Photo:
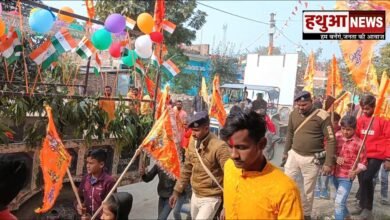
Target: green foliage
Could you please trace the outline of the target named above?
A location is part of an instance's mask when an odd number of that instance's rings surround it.
[[[117,141],[117,146],[121,149],[134,149],[138,147],[151,129],[153,122],[153,118],[151,115],[139,116],[134,111],[129,111],[129,107],[127,103],[123,101],[120,101],[116,109],[115,114],[115,119],[110,122],[108,128],[109,132],[114,135]]]
[[[390,75],[390,43],[387,43],[382,46],[379,51],[379,55],[374,58],[374,61],[373,61],[377,71],[378,76],[378,80],[380,80],[383,73],[385,70],[387,73],[389,77]]]

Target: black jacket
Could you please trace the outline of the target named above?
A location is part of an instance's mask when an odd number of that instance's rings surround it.
[[[142,176],[142,180],[145,182],[149,182],[154,179],[154,178],[157,174],[159,178],[158,188],[157,186],[158,195],[163,198],[169,198],[172,194],[176,181],[168,176],[165,172],[156,165],[154,165],[150,171],[146,173]]]

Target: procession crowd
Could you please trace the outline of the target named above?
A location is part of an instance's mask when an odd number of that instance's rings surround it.
[[[371,95],[361,96],[359,106],[351,106],[351,110],[341,116],[334,112],[330,113],[322,109],[321,102],[314,99],[310,93],[303,91],[295,97],[295,106],[289,117],[287,135],[281,168],[269,162],[265,151],[269,146],[269,133],[275,133],[275,127],[267,114],[267,103],[260,93],[254,102],[244,97],[241,101],[241,105],[234,106],[227,117],[226,122],[219,132],[219,137],[210,131],[210,119],[207,111],[207,104],[198,96],[194,100],[190,114],[185,112],[181,101],[177,100],[172,106],[182,125],[178,132],[178,150],[182,157],[180,178],[175,180],[156,164],[149,169],[142,166],[139,171],[143,181],[148,182],[158,176],[158,219],[167,219],[173,209],[174,219],[182,219],[183,215],[190,219],[311,219],[314,198],[329,199],[329,183],[333,182],[336,193],[334,203],[334,219],[350,219],[354,216],[360,219],[373,219],[374,181],[379,176],[381,180],[381,200],[384,205],[389,205],[387,194],[387,181],[390,168],[390,122],[378,117],[372,120],[377,98]],[[87,173],[79,185],[79,194],[84,206],[74,205],[82,219],[87,219],[103,206],[99,219],[127,219],[132,207],[133,199],[131,194],[126,192],[115,192],[106,203],[102,202],[115,183],[115,179],[106,172],[105,165],[107,157],[106,152],[100,148],[88,152],[86,161]],[[8,178],[0,184],[0,219],[16,219],[6,208],[19,191],[26,176],[26,164],[21,164],[9,157],[1,156],[0,165],[0,173]],[[348,209],[353,204],[346,204],[355,178],[359,184],[359,191],[355,196],[358,202],[353,212]],[[111,88],[106,87],[106,95],[110,96]]]

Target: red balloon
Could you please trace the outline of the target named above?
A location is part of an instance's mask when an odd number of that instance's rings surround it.
[[[150,32],[150,37],[153,42],[158,43],[162,43],[164,38],[163,36],[164,35],[159,32],[152,32],[151,34]]]
[[[121,55],[121,43],[119,42],[115,42],[110,46],[109,51],[110,55],[115,58],[119,58]]]

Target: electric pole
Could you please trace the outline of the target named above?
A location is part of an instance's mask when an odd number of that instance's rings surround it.
[[[271,13],[270,16],[270,25],[269,38],[269,42],[268,55],[272,55],[273,51],[273,41],[275,30],[275,21],[274,19],[276,14],[275,13]]]

